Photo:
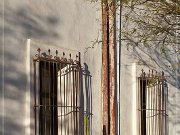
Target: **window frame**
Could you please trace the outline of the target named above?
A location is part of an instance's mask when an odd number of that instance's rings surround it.
[[[163,71],[162,74],[161,74],[154,70],[149,70],[149,72],[147,73],[143,72],[145,71],[143,69],[139,78],[138,76],[138,107],[138,131],[139,135],[147,135],[151,134],[156,135],[160,135],[157,133],[163,134],[167,134],[167,108],[168,92],[168,88],[166,80]]]
[[[77,56],[76,54],[76,58],[75,60],[71,59],[71,53],[69,59],[65,57],[65,53],[63,51],[63,55],[62,57],[58,57],[57,55],[58,53],[56,49],[56,54],[54,57],[50,54],[50,50],[48,50],[49,54],[50,55],[44,55],[41,52],[40,48],[38,48],[38,52],[33,59],[34,74],[33,72],[34,78],[33,76],[34,82],[33,86],[34,92],[34,104],[33,108],[34,112],[34,129],[35,135],[39,135],[43,134],[41,130],[41,124],[42,116],[41,111],[40,111],[43,105],[41,99],[40,95],[43,94],[42,91],[42,72],[41,70],[42,66],[40,63],[45,61],[46,63],[53,63],[53,67],[49,64],[50,66],[49,70],[50,69],[54,68],[53,69],[50,74],[52,74],[49,76],[53,76],[54,73],[51,73],[55,71],[56,73],[54,74],[56,74],[51,81],[50,85],[53,85],[49,87],[59,87],[57,83],[58,83],[58,69],[61,75],[61,69],[65,66],[69,67],[68,71],[69,70],[71,70],[76,77],[73,83],[74,84],[76,88],[76,92],[74,92],[76,95],[76,103],[70,108],[73,108],[73,111],[69,112],[74,114],[74,118],[76,114],[75,124],[76,122],[76,127],[74,126],[73,132],[76,133],[74,132],[78,133],[79,131],[79,117],[80,119],[79,112],[80,107],[81,109],[79,102],[81,90],[80,86],[80,75],[81,71],[80,56],[80,51]],[[55,111],[57,119],[60,117],[58,113],[58,108],[62,108],[65,107],[65,105],[62,105],[57,103],[51,107],[56,107],[57,109],[57,114],[56,111]],[[56,94],[58,94],[58,90],[62,88],[50,88],[56,90]],[[58,134],[59,126],[56,132],[52,131],[51,134],[55,134],[54,133]],[[70,107],[66,102],[66,107],[66,108]],[[57,98],[55,102],[59,102]],[[57,121],[53,124],[56,125]],[[67,92],[66,94],[66,98],[68,98],[67,96]],[[55,81],[54,85],[53,82],[53,81]],[[67,115],[69,114],[66,111]],[[48,70],[47,66],[46,69],[47,70]],[[49,108],[51,105],[50,103]],[[47,104],[46,107],[48,107]]]

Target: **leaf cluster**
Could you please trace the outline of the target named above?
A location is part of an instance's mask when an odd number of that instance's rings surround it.
[[[172,55],[174,53],[179,53],[179,49],[180,41],[179,43],[180,35],[180,0],[128,0],[128,2],[124,3],[123,8],[123,34],[122,34],[124,39],[128,41],[133,40],[136,44],[137,45],[142,45],[145,47],[151,47],[157,49],[162,53],[166,53],[167,51],[171,51]]]

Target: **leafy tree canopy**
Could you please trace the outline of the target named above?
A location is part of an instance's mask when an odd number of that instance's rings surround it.
[[[158,49],[163,53],[167,53],[167,51],[171,51],[171,53],[179,53],[179,48],[180,44],[179,40],[180,36],[180,0],[124,0],[123,3],[123,38],[127,40],[132,41],[138,46],[138,45],[142,45],[148,47],[153,47]]]

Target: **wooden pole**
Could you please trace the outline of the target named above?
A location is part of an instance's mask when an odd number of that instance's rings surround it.
[[[103,103],[103,135],[109,135],[109,117],[109,78],[109,70],[108,65],[109,57],[108,53],[109,53],[108,49],[109,39],[109,30],[108,25],[109,27],[108,12],[108,1],[106,0],[102,0],[102,85]]]
[[[116,111],[115,107],[116,108],[115,104],[116,104],[115,92],[116,88],[116,78],[115,69],[116,71],[115,65],[116,67],[115,63],[116,57],[115,59],[116,40],[115,42],[116,38],[115,20],[116,12],[115,14],[116,5],[115,0],[109,0],[108,5],[109,3],[109,66],[110,64],[109,70],[110,90],[109,94],[110,92],[110,135],[115,135],[116,133]]]
[[[115,96],[116,84],[116,71],[115,65],[116,55],[116,33],[115,22],[116,12],[115,0],[102,0],[102,47],[102,81],[103,101],[103,135],[115,135],[116,133],[116,116],[115,112],[116,112],[115,106],[116,100]]]

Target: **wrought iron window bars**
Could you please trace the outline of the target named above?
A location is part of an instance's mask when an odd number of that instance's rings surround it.
[[[164,73],[161,74],[156,71],[152,70],[149,70],[149,73],[145,73],[143,69],[139,78],[138,76],[138,116],[139,122],[138,120],[139,130],[139,135],[167,135],[167,107],[168,93],[168,89],[165,77],[164,78]]]
[[[56,50],[54,58],[51,54],[51,49],[48,50],[48,54],[42,53],[40,48],[37,49],[38,52],[33,59],[34,69],[34,106],[35,128],[35,135],[79,135],[79,112],[80,106],[79,102],[80,92],[80,72],[81,68],[80,61],[80,52],[76,57],[74,61],[69,53],[69,59],[65,57],[64,51],[62,57],[58,57],[58,51]]]

